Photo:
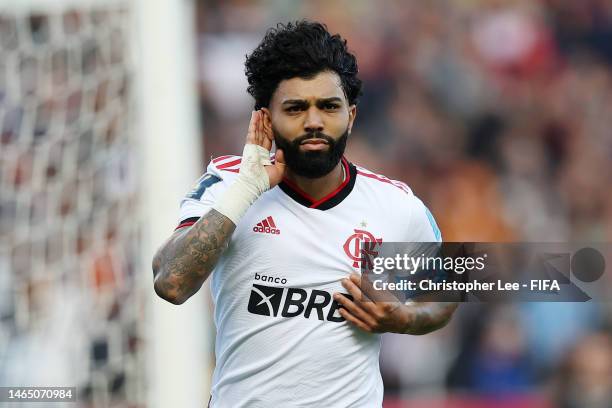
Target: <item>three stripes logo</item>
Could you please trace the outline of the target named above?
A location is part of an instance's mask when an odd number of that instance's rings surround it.
[[[253,227],[253,231],[258,233],[262,233],[280,235],[280,229],[278,229],[272,217],[268,215],[268,217],[258,223]]]

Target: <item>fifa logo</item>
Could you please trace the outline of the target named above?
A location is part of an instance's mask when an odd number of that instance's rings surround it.
[[[358,229],[354,229],[354,233],[347,239],[343,246],[343,248],[348,257],[353,261],[353,267],[369,270],[372,270],[373,266],[372,258],[376,257],[378,254],[377,248],[382,244],[382,238],[375,238],[374,235],[367,231]]]

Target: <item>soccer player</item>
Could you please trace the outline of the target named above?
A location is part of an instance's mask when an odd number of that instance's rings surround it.
[[[191,193],[182,201],[178,228],[153,257],[154,289],[160,297],[179,305],[195,294],[210,275],[216,328],[216,364],[212,385],[210,407],[382,407],[383,387],[379,369],[380,332],[424,334],[445,326],[457,306],[451,303],[399,302],[372,302],[363,295],[359,276],[362,264],[369,259],[359,250],[362,242],[373,251],[382,242],[440,242],[440,233],[429,211],[404,183],[388,179],[353,164],[343,154],[357,114],[356,104],[361,88],[356,60],[339,35],[331,35],[322,24],[304,21],[271,28],[246,61],[246,73],[256,110],[252,113],[242,156],[224,156],[213,159]],[[269,154],[275,141],[275,157]]]

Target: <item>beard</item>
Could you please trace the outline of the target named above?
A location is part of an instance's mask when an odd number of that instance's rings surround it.
[[[290,141],[273,128],[273,132],[277,148],[283,150],[285,161],[290,170],[297,175],[308,178],[319,178],[328,174],[338,165],[344,153],[348,137],[348,127],[338,140],[336,140],[321,132],[316,132],[305,134],[292,141]],[[300,148],[301,143],[306,140],[315,138],[322,139],[326,141],[329,147],[325,150],[315,151],[302,151]]]

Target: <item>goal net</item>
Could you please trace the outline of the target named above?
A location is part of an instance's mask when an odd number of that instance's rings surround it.
[[[0,4],[0,386],[77,386],[79,399],[87,406],[144,406],[142,327],[143,303],[137,277],[140,269],[139,226],[137,212],[139,196],[135,133],[133,128],[134,100],[131,79],[134,73],[131,61],[130,5],[128,1],[15,1]]]

